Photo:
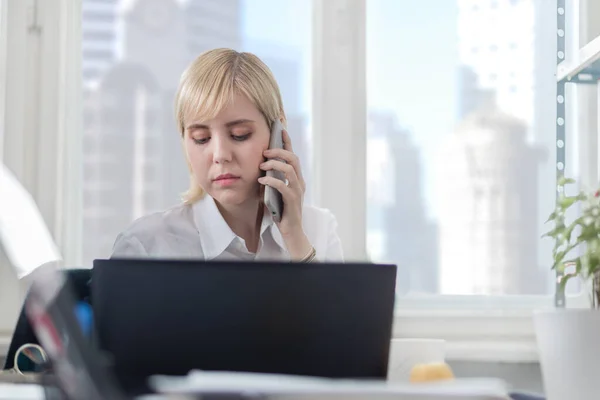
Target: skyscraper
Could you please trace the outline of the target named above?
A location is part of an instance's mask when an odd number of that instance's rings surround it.
[[[553,205],[553,187],[554,175],[553,160],[541,153],[543,148],[551,148],[555,146],[553,134],[553,119],[547,116],[554,114],[556,42],[556,25],[550,23],[556,10],[543,0],[458,0],[458,28],[461,87],[459,121],[468,117],[469,113],[497,107],[508,118],[518,118],[523,124],[525,142],[533,143],[538,155],[527,168],[535,165],[537,177],[528,183],[536,185],[534,194],[531,187],[521,186],[538,200],[528,206],[528,214],[536,214],[536,218],[529,221],[533,226],[527,228],[533,238],[538,240],[545,228],[542,224],[543,218],[551,212]],[[542,243],[535,246],[536,257],[527,268],[540,274],[547,271],[551,244]],[[533,282],[531,288],[523,287],[524,294],[540,290]],[[532,172],[528,170],[520,179],[525,180]],[[521,154],[519,148],[515,147],[515,152]],[[489,175],[487,179],[499,179]]]
[[[115,66],[104,76],[96,90],[85,93],[84,144],[84,225],[83,256],[87,263],[93,258],[109,256],[116,234],[133,219],[163,207],[163,183],[170,178],[163,176],[161,166],[164,162],[162,151],[164,136],[161,119],[165,113],[162,93],[154,77],[145,69],[137,65],[121,63]]]
[[[439,220],[440,292],[444,294],[473,294],[494,295],[517,294],[543,294],[546,289],[546,275],[537,269],[537,249],[539,238],[537,232],[538,180],[538,165],[543,158],[543,151],[526,141],[527,125],[491,106],[470,114],[442,144],[437,166],[439,187],[437,195],[443,197]]]
[[[370,172],[368,177],[369,209],[369,230],[377,236],[381,231],[382,243],[382,253],[378,258],[382,261],[398,264],[398,276],[397,291],[402,292],[409,290],[419,293],[437,293],[437,232],[434,223],[427,217],[422,185],[422,168],[419,150],[413,141],[409,131],[398,126],[393,115],[382,113],[370,113],[368,122],[370,151],[377,151],[378,155],[367,157],[374,164],[367,167]]]
[[[522,120],[530,127],[534,116],[534,82],[535,74],[540,72],[534,69],[536,40],[541,40],[535,36],[536,19],[534,0],[458,0],[458,47],[460,64],[471,68],[478,78],[481,89],[494,89],[499,109]]]
[[[241,37],[240,33],[242,25],[241,4],[241,0],[185,0],[183,8],[186,20],[186,40],[188,48],[193,55],[197,55],[212,48],[223,47],[232,48],[236,50],[240,50],[241,42]]]
[[[117,57],[117,42],[118,0],[84,0],[82,3],[82,72],[84,83],[97,82],[100,77],[113,65]]]
[[[482,88],[480,84],[478,75],[474,71],[472,67],[462,65],[458,67],[458,76],[459,96],[458,103],[458,120],[460,121],[473,112],[483,107],[496,106],[496,96],[495,89],[491,88]]]
[[[173,113],[173,101],[179,78],[185,67],[201,50],[197,44],[203,41],[212,48],[221,45],[236,47],[241,43],[241,32],[236,1],[227,1],[229,15],[209,1],[137,0],[121,7],[117,43],[106,41],[105,47],[118,47],[122,50],[118,59],[98,78],[98,84],[84,91],[84,221],[83,225],[84,261],[89,264],[93,258],[108,257],[117,234],[135,218],[173,205],[179,201],[179,195],[188,188],[189,176],[182,152],[181,142]],[[190,12],[210,20],[213,28],[195,24]]]

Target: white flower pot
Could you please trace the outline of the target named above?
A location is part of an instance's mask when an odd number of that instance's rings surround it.
[[[547,400],[600,400],[600,311],[591,309],[554,309],[545,311],[539,311],[534,314],[535,329],[542,373]]]

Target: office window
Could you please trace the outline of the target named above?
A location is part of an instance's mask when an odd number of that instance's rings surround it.
[[[256,53],[271,68],[280,86],[289,123],[288,127],[295,149],[301,160],[305,177],[310,180],[310,145],[309,136],[311,81],[311,2],[303,0],[284,1],[270,0],[123,0],[108,2],[101,0],[82,0],[82,75],[84,95],[83,187],[83,264],[89,266],[93,258],[109,257],[116,235],[137,217],[175,205],[188,186],[189,178],[173,114],[173,101],[180,75],[188,63],[206,49],[225,47]]]
[[[546,295],[555,292],[550,266],[551,243],[539,239],[547,227],[542,224],[554,206],[554,164],[555,134],[552,117],[555,111],[555,66],[556,4],[537,1],[477,2],[477,6],[465,1],[431,0],[416,2],[405,0],[368,0],[367,4],[367,104],[369,121],[368,140],[368,224],[367,241],[380,244],[370,256],[376,261],[398,263],[399,281],[408,282],[412,293],[459,295]],[[511,74],[519,77],[518,83],[504,78]],[[473,52],[477,48],[486,48],[490,51]]]

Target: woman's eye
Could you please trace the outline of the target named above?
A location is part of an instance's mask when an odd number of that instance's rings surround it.
[[[210,138],[210,137],[206,138],[192,138],[192,139],[195,143],[199,145],[206,144]]]
[[[240,135],[232,135],[232,138],[236,141],[242,141],[246,140],[250,137],[251,133],[246,133],[248,134]]]

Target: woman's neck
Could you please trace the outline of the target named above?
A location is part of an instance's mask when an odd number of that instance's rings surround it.
[[[257,199],[253,199],[239,205],[231,206],[226,206],[216,202],[218,209],[226,222],[235,234],[244,239],[248,251],[255,253],[258,249],[260,234],[260,229],[263,216],[263,204]]]

